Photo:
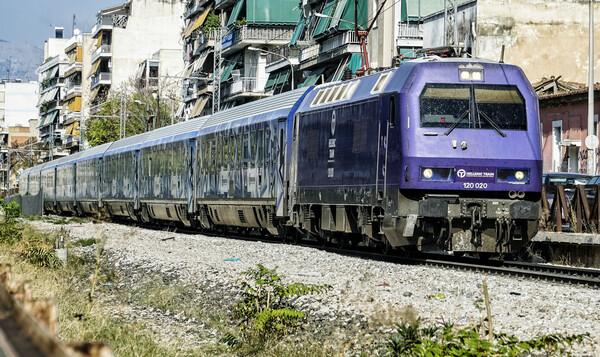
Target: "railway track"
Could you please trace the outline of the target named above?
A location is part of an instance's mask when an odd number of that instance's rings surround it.
[[[418,256],[404,256],[384,254],[371,250],[359,250],[327,246],[321,246],[311,241],[302,241],[297,243],[343,255],[409,265],[421,265],[448,268],[457,270],[482,272],[493,274],[564,283],[584,285],[600,289],[600,269],[594,269],[554,265],[490,259],[482,260],[466,257],[457,257],[446,255],[422,254]],[[189,234],[200,234],[216,237],[224,237],[248,241],[259,241],[277,244],[296,244],[270,237],[232,232],[201,232],[186,228],[168,229],[168,231]],[[137,224],[140,228],[157,229],[157,227],[149,224]]]

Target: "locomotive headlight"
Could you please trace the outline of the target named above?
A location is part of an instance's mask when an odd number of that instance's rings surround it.
[[[421,167],[421,174],[420,181],[439,181],[454,182],[454,168],[427,168]]]
[[[423,168],[423,172],[422,176],[427,179],[430,179],[433,175],[433,170],[429,168],[425,168],[424,170]]]
[[[515,177],[518,181],[522,181],[524,179],[525,175],[523,171],[516,171],[515,173]]]
[[[471,80],[477,81],[481,81],[483,79],[482,76],[482,72],[480,71],[472,71],[471,74]]]
[[[471,79],[470,74],[470,72],[465,70],[461,70],[463,71],[460,71],[460,79],[463,80],[469,80]]]
[[[498,169],[496,176],[496,182],[500,183],[519,184],[525,184],[529,183],[529,169]]]

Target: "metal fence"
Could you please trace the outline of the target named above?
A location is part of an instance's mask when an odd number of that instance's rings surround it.
[[[17,195],[10,196],[5,199],[6,203],[13,201],[17,202],[21,207],[21,216],[34,216],[43,214],[43,194],[41,190],[37,195],[25,195],[21,196]]]
[[[547,185],[542,188],[542,214],[541,228],[546,231],[588,233],[598,233],[600,230],[600,185],[561,185],[555,186],[551,185]]]

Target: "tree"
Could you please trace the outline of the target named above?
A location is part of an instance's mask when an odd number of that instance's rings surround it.
[[[94,114],[89,115],[86,125],[85,137],[91,147],[118,140],[122,137],[128,137],[168,125],[178,121],[174,116],[173,108],[179,104],[179,100],[177,84],[167,79],[158,80],[158,86],[144,86],[142,81],[131,78],[117,90],[109,94],[105,102],[98,106]]]

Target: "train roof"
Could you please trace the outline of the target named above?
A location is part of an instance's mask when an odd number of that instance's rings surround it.
[[[140,134],[139,134],[116,141],[111,144],[109,148],[105,151],[105,155],[111,155],[126,151],[130,151],[138,149],[146,139],[152,132],[145,132]]]
[[[83,161],[99,157],[101,157],[112,144],[112,142],[110,143],[106,143],[98,146],[92,147],[82,152],[82,155],[78,158],[77,162]]]
[[[306,87],[286,92],[259,100],[248,103],[218,112],[209,117],[203,127],[203,131],[210,131],[218,126],[222,124],[235,122],[239,120],[248,119],[252,122],[278,118],[283,118],[288,116],[291,111],[298,102],[312,87]]]
[[[168,142],[173,142],[193,138],[197,136],[198,132],[208,119],[209,116],[202,117],[171,125],[154,130],[146,137],[145,141],[141,144],[141,148],[160,144]]]

